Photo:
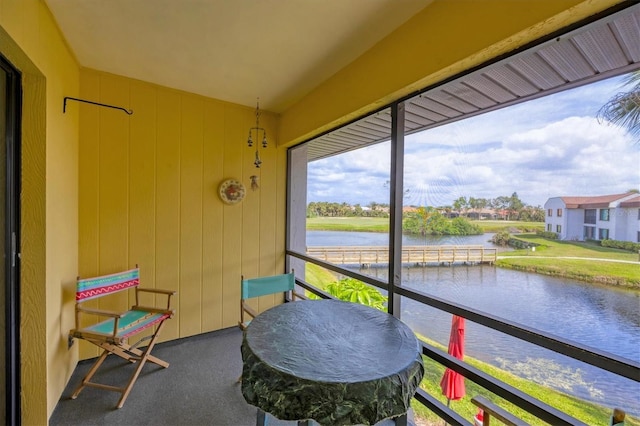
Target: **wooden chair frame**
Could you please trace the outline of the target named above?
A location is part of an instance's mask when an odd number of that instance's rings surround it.
[[[78,278],[77,283],[75,317],[77,326],[69,332],[70,337],[85,340],[97,346],[103,350],[71,397],[74,400],[86,386],[122,393],[116,408],[122,408],[144,365],[149,361],[167,369],[170,363],[150,355],[165,321],[173,316],[175,312],[171,307],[171,297],[178,292],[172,290],[152,289],[139,289],[139,268],[118,273],[85,279]],[[109,354],[114,354],[132,363],[138,363],[125,386],[121,387],[92,382],[91,379]],[[135,287],[135,304],[128,311],[120,312],[85,307],[81,304],[88,300],[100,298],[122,291],[128,290]],[[148,293],[166,296],[166,307],[150,307],[140,305],[140,293]],[[101,322],[84,327],[80,327],[82,313],[107,318]],[[155,327],[151,336],[144,337],[131,346],[128,340],[143,331]],[[136,348],[146,340],[150,341],[144,350]]]

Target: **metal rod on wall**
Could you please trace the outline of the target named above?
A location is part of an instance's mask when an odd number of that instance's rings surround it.
[[[121,110],[128,114],[128,115],[132,115],[133,114],[133,110],[128,110],[122,107],[114,106],[106,104],[90,101],[72,97],[64,97],[63,108],[63,113],[67,112],[66,111],[66,106],[67,100],[73,100],[100,106]]]

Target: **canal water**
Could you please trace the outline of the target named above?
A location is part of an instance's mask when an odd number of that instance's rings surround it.
[[[640,296],[638,292],[590,284],[568,279],[551,277],[482,265],[457,265],[453,266],[411,266],[403,268],[403,285],[448,300],[515,322],[635,361],[640,363]],[[640,384],[468,321],[465,336],[465,349],[466,355],[496,366],[522,377],[578,397],[610,407],[620,407],[631,415],[640,416]],[[402,304],[402,320],[417,332],[446,346],[449,338],[451,315],[404,298]],[[307,246],[387,245],[388,234],[382,233],[322,231],[307,231]],[[479,236],[438,238],[403,236],[403,245],[433,244],[481,244],[492,248],[490,233]],[[362,268],[353,265],[358,272],[387,280],[387,267]]]
[[[386,246],[389,242],[389,233],[367,232],[316,231],[307,231],[307,246]],[[402,235],[403,245],[483,245],[487,247],[498,248],[489,242],[494,234],[488,232],[487,234],[468,236],[429,236]]]

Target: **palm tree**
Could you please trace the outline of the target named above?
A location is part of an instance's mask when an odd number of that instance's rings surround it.
[[[638,138],[636,142],[640,142],[640,70],[636,70],[628,75],[625,79],[624,86],[632,85],[629,91],[618,93],[613,97],[603,106],[599,110],[597,116],[599,120],[606,120],[612,123],[627,127],[631,135]]]

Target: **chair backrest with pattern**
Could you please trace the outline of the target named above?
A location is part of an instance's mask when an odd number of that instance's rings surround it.
[[[139,268],[135,268],[130,270],[113,274],[83,279],[78,279],[77,283],[76,300],[77,303],[82,302],[106,295],[115,293],[139,286]]]
[[[274,276],[262,277],[251,279],[242,279],[241,299],[246,299],[281,292],[293,291],[295,286],[295,280],[294,273],[288,273]]]

